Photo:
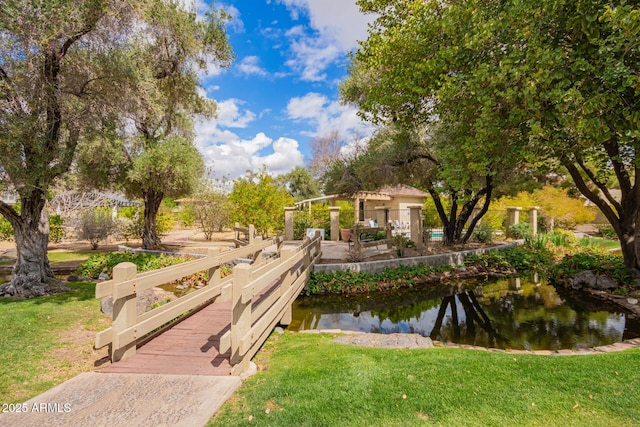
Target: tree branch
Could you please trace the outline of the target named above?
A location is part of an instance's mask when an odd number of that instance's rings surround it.
[[[12,207],[6,203],[0,200],[0,214],[5,217],[14,228],[16,227],[20,220],[20,217]]]
[[[572,161],[565,157],[560,159],[562,164],[566,167],[573,179],[580,192],[598,207],[613,227],[619,237],[622,236],[622,232],[619,221],[620,219],[618,215],[619,211],[615,212],[609,204],[590,189],[584,180],[578,169]]]
[[[620,204],[611,194],[608,188],[605,184],[598,180],[593,172],[584,162],[581,158],[576,157],[576,162],[589,178],[594,185],[599,189],[609,202],[619,212],[621,208]]]

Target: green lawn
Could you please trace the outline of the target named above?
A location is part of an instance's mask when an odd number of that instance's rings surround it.
[[[413,426],[432,424],[446,426],[631,426],[640,424],[640,350],[590,356],[550,356],[518,355],[446,348],[422,350],[398,350],[363,348],[332,343],[332,336],[288,333],[281,336],[271,336],[255,361],[266,369],[249,378],[208,426],[262,425],[279,426]]]
[[[67,262],[74,261],[84,261],[88,259],[91,255],[96,253],[95,251],[91,252],[53,252],[49,251],[47,255],[50,263]]]
[[[580,242],[585,246],[599,246],[603,248],[608,250],[613,249],[620,249],[620,241],[615,239],[614,240],[610,239],[605,239],[597,237],[591,237],[587,238],[580,239]]]
[[[43,392],[81,372],[91,370],[97,355],[92,349],[95,332],[104,328],[111,323],[109,319],[100,312],[100,301],[95,298],[95,283],[70,283],[73,292],[53,296],[22,300],[0,299],[0,402],[9,403],[21,402]]]

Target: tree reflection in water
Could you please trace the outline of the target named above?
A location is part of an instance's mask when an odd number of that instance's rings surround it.
[[[572,299],[570,295],[559,295],[555,288],[549,285],[517,279],[507,279],[484,284],[472,283],[446,287],[416,289],[346,297],[311,297],[299,298],[294,305],[293,321],[289,328],[295,330],[322,329],[338,329],[368,332],[393,333],[417,333],[439,340],[489,347],[538,350],[575,349],[609,344],[640,336],[640,323],[615,309],[598,303],[589,305],[585,300]]]

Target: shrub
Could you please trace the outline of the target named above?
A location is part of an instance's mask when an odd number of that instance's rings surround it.
[[[113,268],[118,264],[124,262],[133,262],[137,267],[138,272],[149,271],[173,265],[187,261],[192,258],[187,257],[142,253],[135,254],[131,252],[112,252],[110,253],[102,253],[91,255],[86,261],[82,263],[77,273],[83,276],[94,278],[98,278],[101,273],[106,273],[111,279]]]
[[[598,234],[602,237],[606,239],[616,239],[618,238],[616,233],[612,226],[609,224],[597,224],[596,226],[598,230]]]
[[[519,239],[524,239],[532,235],[532,226],[528,223],[523,222],[516,224],[509,227],[509,232],[514,238]]]
[[[492,226],[488,223],[482,222],[476,226],[473,234],[474,238],[477,242],[484,243],[492,243],[493,239],[493,230]]]
[[[313,228],[313,219],[305,217],[298,219],[294,222],[294,240],[303,240],[306,235],[306,228]]]
[[[605,274],[620,284],[631,285],[635,282],[632,274],[624,264],[624,259],[619,256],[608,254],[607,255],[584,252],[566,256],[562,260],[552,267],[550,281],[557,283],[565,282],[580,272],[588,270],[592,271],[596,274]]]
[[[549,240],[557,247],[573,247],[578,243],[578,239],[572,231],[561,229],[554,229],[553,232],[548,234]]]
[[[63,225],[64,221],[60,215],[51,215],[49,218],[50,231],[49,232],[49,239],[51,242],[58,243],[64,239],[65,235],[65,231]]]
[[[97,249],[100,241],[106,240],[116,229],[116,224],[112,218],[111,210],[103,208],[95,208],[86,211],[81,215],[80,220],[78,236],[79,239],[88,240],[93,250]]]

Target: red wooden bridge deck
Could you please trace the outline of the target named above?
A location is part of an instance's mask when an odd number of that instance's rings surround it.
[[[217,302],[209,305],[177,324],[137,349],[136,354],[128,359],[116,362],[98,371],[106,373],[134,373],[226,376],[231,374],[230,351],[220,355],[218,351],[221,336],[230,328],[231,312],[231,302]]]

